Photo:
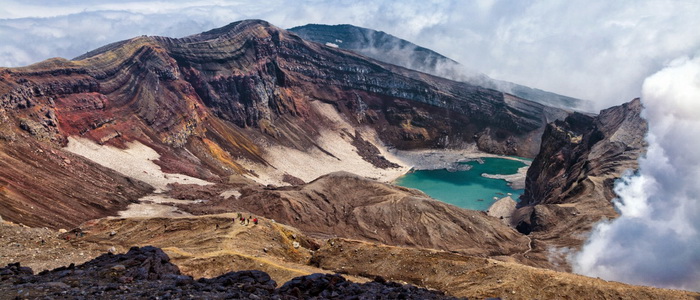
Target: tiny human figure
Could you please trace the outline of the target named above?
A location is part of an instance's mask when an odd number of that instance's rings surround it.
[[[249,225],[250,221],[252,217],[253,216],[248,216],[250,217],[246,219],[246,225],[245,223],[246,226]]]
[[[240,223],[241,225],[245,225],[245,218],[241,216],[240,219]]]
[[[255,218],[253,220],[254,225],[258,225],[258,220],[259,219]]]

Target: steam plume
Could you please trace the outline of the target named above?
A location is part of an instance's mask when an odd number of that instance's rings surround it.
[[[664,69],[649,77],[643,83],[642,100],[645,107],[644,116],[649,121],[649,132],[647,139],[649,146],[646,156],[640,159],[640,168],[638,174],[630,174],[619,181],[615,188],[619,198],[614,202],[621,213],[620,217],[612,221],[598,224],[582,251],[571,257],[575,272],[586,275],[636,284],[700,291],[700,148],[700,63],[700,55],[693,58],[683,58],[675,60]]]

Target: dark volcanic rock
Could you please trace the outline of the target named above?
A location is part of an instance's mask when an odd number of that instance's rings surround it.
[[[31,268],[27,267],[22,267],[20,263],[18,262],[16,263],[12,263],[7,265],[6,267],[0,268],[0,276],[1,280],[7,280],[5,279],[11,276],[26,275],[33,275],[33,271]]]
[[[445,296],[443,292],[431,291],[410,285],[404,285],[393,282],[388,282],[379,276],[372,282],[361,284],[354,283],[346,280],[341,276],[337,274],[322,274],[319,273],[295,278],[286,283],[279,289],[277,294],[281,295],[285,295],[284,299],[343,299],[347,298],[364,299],[457,299],[457,298]]]
[[[383,156],[380,153],[379,149],[369,142],[363,139],[359,132],[355,132],[353,139],[352,145],[356,147],[358,154],[365,160],[371,163],[375,166],[383,169],[400,167],[399,165],[392,162],[388,160]]]
[[[566,197],[564,191],[568,190],[576,183],[582,172],[592,145],[600,141],[599,131],[594,126],[595,117],[574,113],[563,121],[555,121],[547,126],[544,133],[540,153],[534,160],[528,171],[526,179],[526,189],[522,198],[521,204],[560,203],[562,198]]]
[[[215,278],[194,280],[189,276],[181,275],[177,267],[169,262],[169,258],[161,249],[148,246],[140,248],[133,247],[128,253],[116,255],[106,254],[79,266],[72,265],[34,275],[31,270],[16,263],[0,269],[0,289],[5,291],[0,297],[4,299],[21,298],[63,299],[68,298],[151,299],[155,298],[224,299],[343,299],[351,298],[364,299],[454,299],[438,292],[381,280],[363,284],[358,284],[347,281],[340,275],[314,274],[295,278],[276,290],[277,284],[267,273],[253,270],[226,273]]]

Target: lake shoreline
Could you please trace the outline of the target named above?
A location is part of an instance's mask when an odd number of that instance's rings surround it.
[[[400,178],[408,174],[417,170],[441,170],[439,169],[453,170],[460,169],[456,166],[463,162],[473,161],[482,158],[499,158],[519,161],[525,164],[514,174],[503,175],[501,174],[481,174],[485,177],[495,179],[504,179],[514,189],[524,189],[526,174],[532,162],[530,159],[492,154],[477,149],[474,144],[464,149],[435,149],[410,151],[406,150],[390,150],[391,158],[398,161],[404,167],[409,167],[406,171],[393,178],[382,178],[384,182],[394,183]]]
[[[412,167],[412,171],[396,179],[393,183],[397,185],[421,190],[432,198],[464,208],[474,210],[487,211],[492,204],[499,199],[508,196],[517,199],[523,193],[525,177],[530,161],[525,159],[501,156],[476,152],[464,152],[452,151],[448,152],[426,151],[408,153],[413,161],[421,163]]]

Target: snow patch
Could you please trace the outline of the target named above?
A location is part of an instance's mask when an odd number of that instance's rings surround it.
[[[220,196],[226,199],[227,199],[233,196],[236,200],[237,199],[242,195],[238,190],[226,190],[221,193]]]
[[[316,143],[323,151],[317,148],[312,148],[302,151],[282,146],[273,146],[266,149],[266,159],[272,166],[262,166],[243,161],[242,164],[247,168],[255,170],[259,177],[249,177],[260,184],[287,185],[282,179],[285,173],[299,178],[307,182],[332,172],[345,171],[384,182],[390,182],[407,172],[410,168],[406,166],[384,169],[378,168],[363,159],[357,152],[356,147],[352,145],[352,137],[344,132],[354,134],[355,128],[337,112],[334,106],[316,101],[310,104],[326,118],[333,123],[330,130],[321,131]],[[376,132],[368,128],[361,132],[363,137],[374,144],[387,159],[393,162],[401,163],[392,154],[386,151],[386,147],[380,144],[376,138]]]
[[[168,205],[147,203],[131,203],[127,208],[127,210],[119,212],[119,216],[124,218],[141,217],[172,217],[191,216],[191,214],[184,212],[180,211],[177,207]]]
[[[525,182],[527,171],[531,165],[531,161],[527,160],[519,159],[515,159],[522,162],[527,165],[520,168],[515,174],[506,174],[508,175],[500,174],[490,174],[484,173],[480,175],[486,178],[497,179],[502,179],[507,181],[511,188],[516,189],[525,189]]]
[[[201,179],[181,174],[174,174],[164,173],[161,169],[154,161],[159,159],[160,155],[153,149],[137,141],[133,142],[127,143],[127,149],[121,149],[106,145],[100,145],[88,139],[79,137],[68,137],[68,145],[63,149],[75,154],[80,155],[96,163],[120,173],[128,177],[142,181],[154,187],[156,193],[162,192],[168,190],[167,184],[173,183],[206,185],[213,184]]]
[[[139,203],[133,203],[128,206],[126,210],[118,212],[120,217],[168,217],[191,216],[191,214],[178,210],[180,209],[172,204],[191,204],[202,203],[204,200],[185,200],[177,199],[161,194],[150,194],[139,199]]]

